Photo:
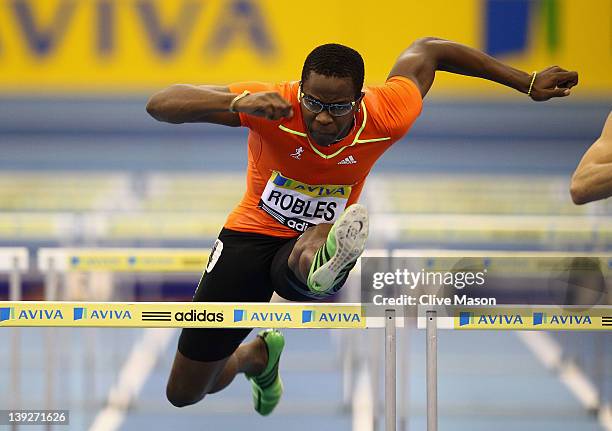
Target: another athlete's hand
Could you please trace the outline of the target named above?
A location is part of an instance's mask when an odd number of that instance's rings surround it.
[[[537,73],[531,92],[530,97],[536,101],[545,101],[555,97],[564,97],[569,95],[572,87],[578,84],[578,73],[574,71],[568,71],[557,66],[551,66]]]
[[[259,117],[265,118],[269,120],[278,120],[282,118],[291,118],[293,115],[292,105],[287,101],[277,92],[260,92],[256,93],[252,93],[247,96],[242,98],[235,103],[234,108],[235,112],[240,112]]]

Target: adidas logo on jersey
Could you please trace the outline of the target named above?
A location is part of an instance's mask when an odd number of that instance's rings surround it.
[[[351,155],[352,156],[348,156],[342,160],[337,163],[338,165],[349,164],[356,164],[357,162],[355,158]]]

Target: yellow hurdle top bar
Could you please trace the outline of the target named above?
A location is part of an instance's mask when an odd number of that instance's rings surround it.
[[[181,249],[159,248],[42,248],[38,250],[37,264],[41,272],[55,271],[63,273],[70,272],[107,271],[114,272],[202,272],[208,260],[210,249],[189,248]],[[514,273],[523,272],[541,272],[550,258],[595,257],[606,259],[607,265],[602,266],[602,271],[607,274],[612,270],[612,252],[534,252],[467,250],[432,250],[396,249],[391,251],[385,250],[366,250],[363,257],[405,257],[429,259],[440,258],[444,265],[448,265],[444,258],[485,258],[489,261],[490,267],[501,271],[508,270]],[[507,258],[514,258],[511,263]]]
[[[189,327],[200,328],[363,328],[368,326],[360,304],[261,303],[211,303],[179,302],[105,302],[21,301],[19,302],[0,302],[0,326],[35,326],[92,327],[156,327],[179,328]],[[381,318],[381,323],[369,322],[383,328],[384,324]]]
[[[185,249],[149,248],[41,248],[38,252],[38,269],[43,272],[54,270],[58,272],[76,272],[101,271],[124,272],[202,272],[208,259],[210,250],[189,248]]]
[[[183,302],[48,302],[23,301],[19,302],[0,302],[0,327],[137,327],[141,328],[150,327],[182,328],[186,327],[211,328],[315,328],[348,329],[381,328],[385,326],[384,317],[364,316],[361,304],[345,303],[330,304],[292,303],[205,303]],[[575,307],[532,306],[498,306],[489,308],[457,307],[452,309],[452,317],[438,317],[438,326],[442,329],[475,330],[612,330],[612,306],[598,306],[587,309]],[[398,315],[396,326],[404,326],[404,318]],[[424,327],[424,318],[419,318],[419,327]],[[426,309],[421,309],[422,316]]]

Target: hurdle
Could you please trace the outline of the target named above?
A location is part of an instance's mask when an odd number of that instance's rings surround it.
[[[0,321],[0,326],[92,327],[181,328],[188,327],[301,328],[354,329],[384,328],[385,404],[385,429],[396,431],[397,421],[397,348],[396,327],[408,327],[408,320],[395,309],[385,309],[382,316],[366,316],[361,303],[247,303],[137,302],[69,302],[48,300],[41,302],[2,302],[0,307],[13,310],[13,317]],[[587,311],[583,310],[545,306],[515,307],[500,306],[496,307],[466,307],[455,309],[452,315],[439,315],[437,309],[423,308],[418,313],[417,328],[426,329],[427,393],[427,431],[437,431],[437,334],[439,329],[469,330],[474,329],[515,330],[612,330],[612,309],[608,307],[594,307]],[[73,271],[156,272],[200,272],[206,261],[209,250],[135,249],[40,249],[38,262],[39,269],[48,275]],[[473,322],[473,316],[484,312],[497,313],[510,310],[521,315],[521,324],[502,324],[483,326]],[[578,324],[553,325],[534,322],[533,315],[556,313],[563,316],[573,316],[579,319],[589,317],[590,324],[586,326]],[[51,288],[47,287],[47,300],[55,297],[57,279],[50,276]],[[262,318],[263,314],[281,316],[273,322]],[[21,313],[30,318],[21,319]]]
[[[1,302],[0,309],[12,309],[12,317],[0,322],[0,327],[129,327],[148,328],[152,327],[175,328],[193,327],[202,328],[307,328],[352,329],[385,328],[385,422],[387,431],[396,431],[396,327],[404,327],[404,317],[395,315],[395,310],[385,310],[385,317],[369,317],[363,315],[361,304],[347,303],[327,304],[305,303],[197,303],[187,302],[133,302],[129,303],[109,302],[28,301],[24,302]],[[524,308],[507,306],[491,308],[464,308],[453,317],[437,317],[434,310],[427,310],[425,317],[419,317],[418,328],[427,328],[427,399],[428,431],[437,431],[437,328],[469,330],[484,328],[477,322],[466,323],[465,313],[476,314],[486,312],[513,312],[520,317],[521,324],[499,323],[487,329],[530,330],[551,330],[551,325],[528,322],[537,313],[558,313],[565,316],[583,317],[587,316],[592,323],[588,330],[612,330],[612,325],[607,323],[612,313],[612,306],[595,307],[587,311],[547,306]],[[586,329],[573,323],[555,329]],[[263,316],[276,316],[272,321]]]
[[[0,273],[9,273],[9,301],[20,301],[22,297],[22,284],[21,275],[27,271],[29,266],[29,257],[27,248],[0,248]],[[20,335],[19,328],[13,328],[11,340],[11,367],[16,370],[20,370],[21,361],[20,348]],[[11,377],[12,398],[13,402],[12,408],[18,409],[21,402],[20,379],[20,372],[14,372]],[[16,429],[16,425],[12,425],[12,429]]]
[[[585,311],[584,306],[518,305],[502,305],[482,307],[461,307],[425,306],[419,305],[417,312],[417,329],[426,330],[426,403],[427,431],[438,431],[438,330],[476,330],[531,331],[604,331],[612,330],[612,305],[590,305]],[[522,259],[525,264],[512,268],[512,271],[533,273],[540,271],[539,258],[547,259],[554,258],[567,258],[576,256],[603,257],[606,261],[603,271],[609,274],[612,269],[612,255],[608,252],[571,252],[548,251],[544,252],[520,251],[462,250],[430,250],[394,249],[390,251],[390,258],[419,258],[423,256],[432,256],[446,258],[486,258],[495,263],[498,259],[510,256]],[[519,318],[509,323],[498,322],[495,324],[475,322],[475,316],[508,313]],[[539,319],[547,315],[553,315],[560,318],[561,324],[552,324],[543,320],[536,320],[537,315]],[[591,321],[588,325],[579,323],[587,320]]]

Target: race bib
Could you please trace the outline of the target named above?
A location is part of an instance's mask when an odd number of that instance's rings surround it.
[[[278,172],[274,171],[267,183],[258,206],[282,224],[298,232],[304,232],[307,228],[322,223],[333,223],[341,215],[345,208],[351,192],[351,186],[343,185],[309,185],[283,176]]]

